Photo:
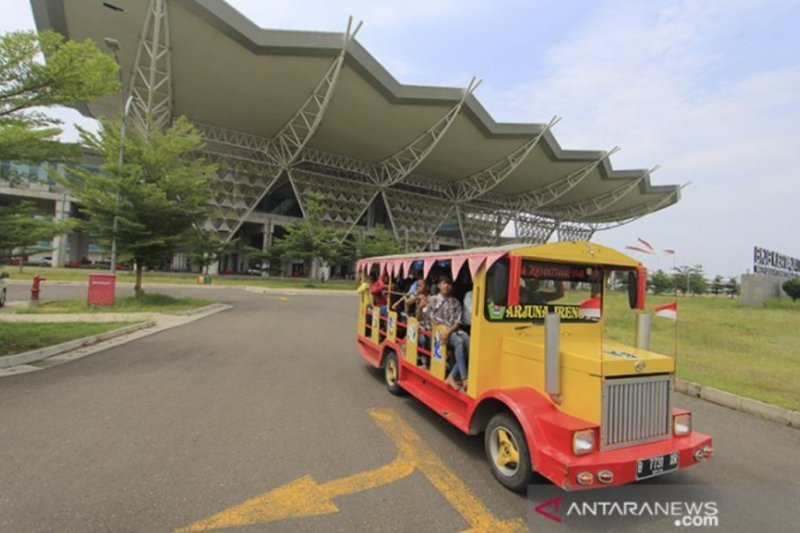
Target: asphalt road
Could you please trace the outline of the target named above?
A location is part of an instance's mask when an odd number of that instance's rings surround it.
[[[240,289],[166,288],[164,293],[195,294],[235,305],[231,310],[63,365],[28,374],[0,379],[0,531],[173,531],[302,478],[285,492],[225,514],[221,519],[251,523],[229,531],[464,531],[486,516],[501,522],[517,520],[531,530],[579,530],[676,531],[675,516],[612,516],[582,518],[569,511],[571,503],[633,500],[714,502],[719,531],[796,531],[800,513],[800,431],[677,394],[676,404],[694,411],[694,427],[715,437],[715,458],[705,464],[623,489],[566,494],[548,484],[533,485],[527,497],[509,493],[494,480],[484,460],[482,438],[463,435],[412,397],[392,397],[383,387],[381,376],[363,363],[354,346],[355,297],[349,296],[286,296],[253,294]],[[398,462],[398,444],[379,422],[387,412],[410,427],[404,438],[418,437],[412,456],[423,448],[429,470],[417,466],[409,475]],[[536,506],[554,497],[561,497],[560,524],[533,511]],[[45,298],[78,297],[86,288],[46,286]],[[296,518],[279,519],[262,502],[293,506]],[[26,298],[25,287],[9,286],[9,300]]]

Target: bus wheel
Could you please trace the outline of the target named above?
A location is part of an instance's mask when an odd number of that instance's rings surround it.
[[[524,433],[516,420],[509,414],[502,412],[494,415],[486,428],[484,440],[486,455],[494,475],[502,485],[515,492],[524,492],[531,477],[531,461],[527,443]]]
[[[384,373],[386,385],[389,392],[395,395],[399,395],[401,393],[401,389],[399,385],[399,365],[397,357],[394,351],[389,351],[385,357],[384,366]]]

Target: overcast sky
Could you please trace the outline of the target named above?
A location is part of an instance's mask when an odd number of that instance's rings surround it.
[[[663,167],[650,178],[655,185],[691,183],[677,205],[617,229],[597,234],[594,240],[620,249],[643,237],[658,248],[676,249],[678,264],[703,264],[708,275],[737,275],[752,267],[752,246],[757,245],[800,258],[800,138],[800,0],[641,1],[447,0],[370,1],[366,0],[230,0],[231,4],[264,28],[343,31],[349,14],[365,21],[357,39],[402,83],[465,86],[473,74],[485,80],[475,94],[497,121],[546,123],[554,114],[563,117],[553,133],[565,149],[623,149],[610,160],[616,169]],[[29,4],[26,0],[0,0],[0,31],[34,28]],[[671,268],[671,258],[642,258],[651,267]],[[59,113],[68,121],[85,120],[70,110]]]

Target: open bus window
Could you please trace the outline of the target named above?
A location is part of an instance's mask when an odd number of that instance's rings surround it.
[[[538,315],[546,306],[547,312],[559,313],[563,320],[576,321],[597,321],[601,319],[602,305],[602,288],[603,270],[596,266],[553,264],[523,259],[519,287],[519,305],[524,306],[534,306],[533,314]]]
[[[603,269],[592,265],[576,265],[549,263],[523,259],[519,279],[509,285],[518,287],[515,305],[508,305],[507,288],[503,294],[500,287],[503,276],[508,282],[508,269],[497,269],[493,285],[491,269],[487,281],[487,294],[491,296],[507,296],[504,300],[495,300],[487,299],[486,318],[490,321],[512,321],[542,323],[549,312],[558,314],[563,322],[598,322],[601,318]]]

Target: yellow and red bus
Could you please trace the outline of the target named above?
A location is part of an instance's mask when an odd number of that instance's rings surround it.
[[[535,473],[568,490],[625,484],[686,468],[710,458],[713,452],[711,438],[692,429],[690,412],[672,406],[675,359],[638,347],[604,338],[604,297],[614,271],[627,275],[631,306],[643,308],[645,273],[638,261],[617,251],[591,242],[562,242],[539,245],[520,245],[366,258],[357,262],[362,283],[356,338],[360,353],[369,364],[383,370],[388,390],[396,395],[405,390],[468,435],[483,434],[487,459],[495,476],[506,488],[523,492]],[[452,296],[469,310],[469,347],[466,388],[460,391],[444,383],[453,358],[441,341],[447,329],[436,322],[423,329],[413,308],[403,311],[403,302],[412,280],[422,278],[431,286],[440,275],[452,278]],[[388,298],[386,305],[376,305],[368,288],[370,279],[384,279]]]

